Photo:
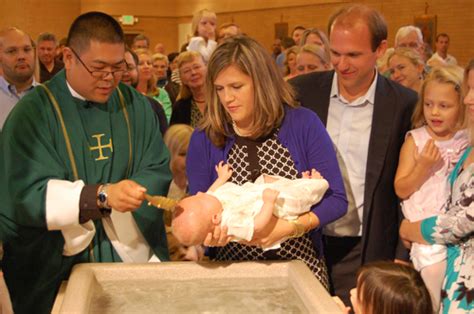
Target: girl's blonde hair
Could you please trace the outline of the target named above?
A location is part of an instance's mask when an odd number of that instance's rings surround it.
[[[157,86],[157,79],[153,73],[152,71],[152,75],[151,77],[147,82],[147,91],[146,95],[151,97],[159,95],[159,90]],[[139,59],[137,66],[139,66],[140,60],[140,56],[142,55],[146,55],[150,57],[151,62],[153,62],[152,55],[152,53],[147,49],[136,49],[135,52]]]
[[[194,130],[190,125],[184,124],[174,124],[168,128],[164,136],[164,144],[168,147],[170,154],[170,168],[173,173],[176,171],[176,158],[183,150],[187,150],[190,140],[192,134]]]
[[[178,55],[176,65],[177,63],[177,68],[179,69],[186,63],[192,62],[195,58],[199,58],[203,59],[200,53],[195,51],[184,51],[186,52],[182,52]],[[192,97],[192,95],[191,91],[188,86],[182,83],[180,86],[180,89],[177,97],[176,100],[187,99]],[[203,62],[205,65],[204,61]]]
[[[251,77],[254,89],[254,109],[251,126],[249,131],[253,139],[267,135],[280,125],[284,117],[284,104],[293,107],[299,106],[295,100],[293,89],[284,79],[271,56],[257,41],[245,36],[236,36],[228,39],[216,48],[209,61],[206,83],[206,98],[208,102],[200,128],[205,130],[207,135],[215,146],[222,147],[225,143],[225,139],[234,133],[230,131],[232,120],[219,99],[214,83],[220,73],[231,65],[236,67],[246,75]]]
[[[198,31],[198,25],[202,18],[207,17],[213,18],[216,22],[217,21],[217,17],[215,13],[207,9],[203,9],[194,13],[192,20],[192,30],[193,36],[199,36]]]
[[[424,96],[427,85],[433,82],[452,85],[458,96],[457,102],[458,101],[460,108],[458,120],[457,129],[465,128],[465,112],[466,107],[463,101],[462,89],[463,79],[463,70],[457,66],[445,66],[441,67],[434,67],[425,79],[420,90],[419,99],[412,116],[412,124],[414,128],[418,128],[426,124],[423,112],[425,98]]]
[[[419,273],[409,266],[399,264],[392,262],[385,261],[366,264],[359,269],[357,278],[357,296],[361,309],[362,313],[376,314],[380,313],[387,314],[432,314],[433,312],[430,295]]]

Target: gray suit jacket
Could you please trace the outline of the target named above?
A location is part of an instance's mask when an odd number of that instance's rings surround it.
[[[398,231],[400,221],[403,217],[400,208],[400,202],[394,191],[394,179],[398,163],[400,149],[407,131],[411,130],[411,116],[418,98],[416,93],[384,77],[379,74],[376,87],[372,127],[370,136],[364,196],[362,244],[362,264],[372,261],[397,258],[407,260],[407,251],[399,240]],[[327,72],[316,72],[294,78],[291,82],[297,93],[297,97],[302,106],[308,107],[317,113],[324,125],[327,123],[329,100],[334,71]]]

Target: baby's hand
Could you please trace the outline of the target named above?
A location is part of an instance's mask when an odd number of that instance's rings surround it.
[[[223,160],[222,162],[221,160],[218,165],[215,166],[215,169],[217,173],[219,179],[225,181],[229,180],[232,174],[232,170],[228,164],[224,164]]]
[[[427,170],[430,170],[436,166],[442,161],[442,157],[440,152],[438,148],[435,144],[433,139],[428,139],[420,154],[416,149],[415,152],[415,159],[418,165],[422,167]]]
[[[275,202],[280,192],[279,191],[268,188],[266,188],[263,192],[263,197],[262,195],[263,200],[266,204],[266,202],[272,203]]]

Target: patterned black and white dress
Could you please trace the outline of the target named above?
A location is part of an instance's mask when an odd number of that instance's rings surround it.
[[[265,174],[281,176],[289,179],[293,179],[297,178],[298,172],[295,166],[288,149],[281,144],[278,139],[277,130],[267,137],[255,140],[250,140],[236,135],[236,141],[229,153],[227,161],[233,171],[230,181],[239,185],[249,181],[253,181],[261,174]],[[315,249],[309,233],[297,238],[292,238],[285,241],[281,244],[281,248],[274,250],[264,251],[260,247],[250,246],[235,242],[231,242],[223,247],[215,249],[215,255],[210,257],[214,260],[224,261],[235,260],[253,260],[291,260],[298,259],[304,261],[318,279],[327,290],[329,286],[327,270],[324,260],[318,256],[319,252]]]

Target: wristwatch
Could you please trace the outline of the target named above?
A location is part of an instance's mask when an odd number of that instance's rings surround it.
[[[98,204],[101,209],[103,209],[110,210],[111,208],[108,204],[108,200],[107,187],[111,184],[104,184],[99,187],[98,194],[97,199],[98,197]]]

